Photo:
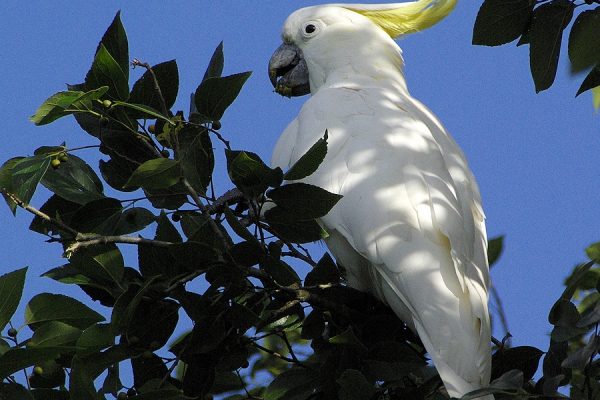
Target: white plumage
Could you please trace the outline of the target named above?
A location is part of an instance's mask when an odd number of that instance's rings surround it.
[[[326,243],[338,262],[346,268],[348,285],[372,294],[388,304],[421,338],[451,396],[459,397],[468,392],[488,385],[490,376],[490,323],[487,304],[489,279],[484,218],[478,187],[462,152],[435,116],[409,94],[402,71],[403,61],[400,49],[378,21],[385,18],[385,12],[375,20],[355,10],[378,10],[376,5],[324,5],[298,10],[287,19],[283,31],[284,42],[299,48],[307,66],[311,96],[281,136],[273,154],[272,165],[287,169],[329,130],[328,154],[317,171],[302,181],[345,196],[320,222],[329,234]],[[380,10],[400,10],[407,5],[420,5],[422,14],[440,5],[431,1],[380,6]]]

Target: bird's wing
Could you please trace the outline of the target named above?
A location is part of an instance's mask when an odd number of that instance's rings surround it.
[[[476,184],[460,150],[437,121],[423,106],[409,98],[400,99],[382,94],[380,89],[364,90],[336,88],[321,90],[306,103],[293,126],[295,139],[292,146],[285,137],[280,140],[279,151],[292,164],[327,128],[329,132],[329,151],[321,167],[304,181],[343,195],[342,199],[322,221],[331,236],[327,243],[334,255],[349,271],[349,282],[360,289],[369,288],[374,294],[390,304],[398,314],[417,330],[439,371],[451,392],[462,393],[488,382],[489,376],[489,317],[487,309],[487,294],[488,270],[485,254],[485,228]],[[463,381],[455,379],[450,375],[458,375]]]

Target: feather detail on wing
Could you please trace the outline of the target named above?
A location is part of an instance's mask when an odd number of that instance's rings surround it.
[[[368,291],[390,305],[395,311],[422,339],[451,395],[460,396],[468,391],[488,385],[490,373],[490,325],[487,304],[488,271],[484,219],[476,183],[459,148],[425,107],[410,98],[389,98],[376,89],[352,91],[336,88],[322,90],[306,103],[297,121],[290,125],[279,142],[273,160],[275,166],[287,167],[306,151],[326,128],[329,133],[329,152],[318,170],[303,181],[343,195],[342,200],[321,220],[331,236],[325,241],[335,257],[348,271],[348,283],[357,289]],[[380,105],[376,115],[364,103]],[[324,114],[328,104],[336,104],[335,112]],[[355,110],[369,110],[363,115]]]

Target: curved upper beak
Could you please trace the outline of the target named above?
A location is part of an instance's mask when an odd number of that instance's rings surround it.
[[[301,50],[295,45],[283,43],[275,52],[271,58],[269,64],[269,78],[277,93],[283,96],[292,97],[305,95],[310,93],[309,76],[308,69]]]

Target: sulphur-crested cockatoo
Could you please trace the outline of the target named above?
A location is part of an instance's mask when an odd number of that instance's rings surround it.
[[[298,115],[282,134],[274,151],[271,164],[285,169],[294,164],[327,130],[329,134],[328,153],[317,171],[302,181],[342,195],[342,199],[320,222],[328,233],[327,246],[346,271],[348,285],[369,292],[389,305],[420,337],[451,396],[459,397],[468,392],[488,385],[491,367],[490,326],[487,291],[489,283],[486,231],[478,186],[461,150],[436,117],[409,94],[403,73],[403,58],[394,38],[432,26],[451,12],[457,0],[421,0],[413,2],[382,5],[366,4],[331,4],[300,9],[289,16],[283,28],[283,43],[270,60],[269,75],[278,93],[288,96],[311,94]]]

